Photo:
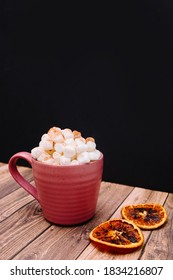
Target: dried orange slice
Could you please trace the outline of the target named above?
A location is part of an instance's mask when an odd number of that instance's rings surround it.
[[[151,204],[144,204],[128,205],[123,207],[121,211],[122,215],[123,218],[134,222],[137,226],[143,229],[155,229],[159,227],[165,223],[167,219],[167,215],[166,211],[162,205],[153,203],[149,203]]]
[[[133,222],[122,219],[112,219],[100,224],[91,231],[89,236],[91,241],[98,246],[98,249],[105,250],[117,253],[127,253],[131,252],[135,250],[143,244],[144,240],[144,239],[143,235],[141,231]]]

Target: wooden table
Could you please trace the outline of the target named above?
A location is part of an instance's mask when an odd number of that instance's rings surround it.
[[[79,226],[65,227],[51,224],[44,219],[39,203],[16,183],[9,173],[7,164],[0,163],[0,256],[0,260],[12,259],[17,260],[31,260],[35,259],[56,260],[112,260],[136,260],[140,259],[147,260],[173,260],[173,252],[172,248],[173,240],[173,193],[155,191],[148,189],[106,182],[102,182],[95,216],[89,221]],[[123,255],[104,252],[97,249],[89,240],[88,236],[91,230],[100,223],[112,218],[121,217],[120,211],[123,205],[138,203],[145,203],[148,202],[160,203],[166,208],[168,215],[168,220],[166,224],[160,228],[152,231],[143,230],[145,241],[143,247],[132,253]],[[31,184],[33,180],[31,169],[26,167],[19,167],[20,172]]]

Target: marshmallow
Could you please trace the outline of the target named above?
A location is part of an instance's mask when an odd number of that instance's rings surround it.
[[[61,129],[58,127],[53,127],[49,129],[48,134],[50,138],[51,136],[51,138],[55,136],[57,133],[61,132]]]
[[[74,138],[74,137],[73,133],[71,129],[66,128],[62,130],[61,129],[62,135],[63,133],[64,138],[68,139],[69,138]]]
[[[37,159],[37,160],[42,162],[45,161],[46,161],[52,157],[48,154],[49,153],[43,152]]]
[[[61,155],[60,153],[56,152],[55,151],[52,155],[53,159],[59,159]]]
[[[88,141],[86,144],[87,148],[87,151],[90,152],[95,150],[96,148],[96,143],[92,141]]]
[[[60,166],[61,165],[70,165],[71,161],[71,159],[64,156],[61,156],[59,159]]]
[[[76,143],[76,150],[77,154],[84,152],[88,151],[87,150],[87,146],[84,142],[80,141],[75,141]]]
[[[94,137],[87,137],[86,139],[82,137],[80,132],[76,130],[72,131],[72,130],[68,128],[62,129],[58,127],[51,127],[47,133],[43,134],[39,143],[39,146],[32,149],[31,152],[32,157],[40,161],[55,165],[75,165],[87,163],[91,161],[97,160],[100,158],[101,152],[96,149],[96,145]]]
[[[99,150],[93,150],[95,151],[88,152],[88,155],[90,159],[90,161],[98,160],[99,159],[101,154]]]
[[[58,143],[63,143],[64,139],[63,135],[61,133],[57,134],[54,138],[51,139],[55,142]]]
[[[75,156],[76,155],[76,151],[75,146],[71,145],[67,145],[66,147],[65,145],[64,152],[64,156],[68,158],[71,158]]]
[[[79,165],[79,161],[74,159],[74,160],[71,161],[71,165]]]
[[[75,143],[86,143],[86,142],[85,138],[81,137],[77,138],[75,138]]]
[[[39,146],[43,148],[45,150],[52,150],[53,148],[53,141],[49,140],[41,140],[39,144]]]
[[[32,157],[36,159],[44,152],[44,149],[41,147],[36,147],[32,149],[31,152]]]
[[[64,137],[63,136],[60,128],[58,127],[54,127],[52,128],[48,131],[48,135],[52,141],[53,140],[55,142],[62,143],[64,141]]]
[[[75,130],[73,132],[74,138],[80,138],[81,137],[81,133],[79,131]]]
[[[84,163],[89,163],[90,162],[90,158],[89,157],[88,152],[83,152],[81,153],[77,156],[77,158],[78,162],[83,164]]]
[[[61,155],[57,152],[54,152],[52,155],[53,161],[54,159],[54,164],[59,165],[60,163],[60,159]]]
[[[41,140],[41,141],[50,140],[51,140],[48,134],[46,133],[42,135]]]
[[[54,146],[55,151],[59,153],[60,154],[64,153],[64,147],[65,147],[63,143],[56,143]]]
[[[73,145],[74,147],[75,143],[75,140],[72,138],[67,138],[69,139],[65,139],[64,142],[65,145]]]
[[[86,139],[86,143],[90,141],[95,142],[95,139],[92,137],[87,137]]]

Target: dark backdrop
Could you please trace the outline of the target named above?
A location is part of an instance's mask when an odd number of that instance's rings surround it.
[[[97,147],[105,154],[104,180],[156,189],[168,190],[172,188],[173,176],[173,130],[172,126],[173,112],[172,107],[173,95],[173,2],[168,0],[156,1],[113,1],[114,5],[106,2],[95,6],[91,3],[85,1],[81,6],[73,1],[64,5],[49,1],[15,1],[9,0],[4,2],[1,15],[3,31],[1,39],[3,69],[2,76],[0,107],[1,116],[0,121],[1,134],[0,139],[0,161],[8,162],[11,155],[22,150],[29,151],[38,144],[41,136],[52,126],[67,127],[81,131],[84,137],[92,136],[96,139]]]

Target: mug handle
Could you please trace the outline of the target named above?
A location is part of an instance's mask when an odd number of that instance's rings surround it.
[[[32,168],[32,157],[30,153],[26,152],[19,152],[15,154],[10,158],[8,165],[9,166],[9,170],[12,176],[19,185],[23,188],[37,200],[38,200],[38,194],[36,188],[27,181],[19,172],[17,168],[17,164],[16,164],[18,159],[23,159],[27,161],[31,166]]]

